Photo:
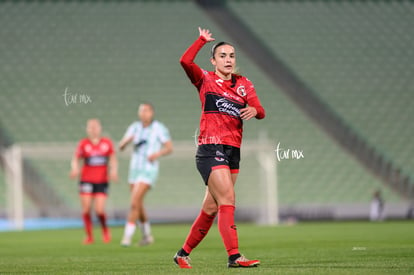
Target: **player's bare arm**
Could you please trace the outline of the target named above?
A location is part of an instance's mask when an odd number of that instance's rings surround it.
[[[116,183],[118,182],[118,161],[114,152],[109,158],[109,164],[110,172],[109,174],[110,180]]]
[[[165,156],[172,153],[173,149],[173,145],[172,141],[168,141],[164,143],[161,149],[161,150],[147,157],[149,161],[154,161],[160,157],[163,156]]]
[[[71,179],[74,179],[78,177],[80,173],[80,169],[79,158],[75,155],[74,155],[71,162],[71,170],[69,175]]]
[[[133,138],[131,135],[130,137],[126,137],[124,138],[120,141],[118,146],[119,150],[123,151],[127,145],[131,142],[132,142]]]

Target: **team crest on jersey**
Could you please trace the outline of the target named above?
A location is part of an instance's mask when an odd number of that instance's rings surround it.
[[[101,144],[100,145],[100,149],[102,152],[106,152],[110,149],[109,148],[108,144],[104,143],[103,143]]]
[[[92,151],[92,149],[91,145],[87,144],[85,146],[85,152],[89,152],[88,153]]]
[[[237,89],[236,91],[238,95],[240,95],[242,97],[246,96],[246,94],[245,87],[242,85],[240,85]]]

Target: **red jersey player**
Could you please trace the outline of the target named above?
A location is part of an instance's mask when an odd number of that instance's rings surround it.
[[[211,52],[211,62],[215,69],[214,73],[202,70],[194,61],[199,50],[207,43],[215,40],[209,30],[199,28],[199,38],[189,47],[181,58],[180,62],[191,81],[197,88],[201,103],[202,111],[200,122],[200,134],[198,138],[198,148],[196,156],[197,167],[206,185],[206,191],[201,211],[192,226],[183,246],[174,257],[175,263],[181,268],[191,268],[189,254],[202,240],[208,232],[217,214],[218,217],[218,228],[229,257],[227,267],[255,267],[261,263],[257,260],[249,260],[240,254],[238,247],[238,237],[234,221],[235,199],[234,185],[237,178],[239,167],[243,120],[254,118],[261,119],[265,117],[265,112],[256,94],[253,84],[246,78],[234,73],[236,62],[235,49],[230,43],[222,42],[214,45]]]
[[[72,168],[70,174],[71,178],[76,178],[80,175],[79,191],[80,195],[82,210],[82,216],[87,236],[83,243],[86,244],[92,244],[93,242],[91,211],[93,201],[94,207],[102,228],[103,238],[103,242],[110,242],[111,238],[109,230],[106,221],[105,205],[107,197],[108,185],[108,173],[111,180],[116,181],[118,177],[117,172],[117,161],[111,140],[101,136],[101,125],[98,119],[88,119],[86,130],[88,137],[81,140],[78,145],[71,163]],[[81,158],[83,162],[82,170],[80,172],[79,165]]]

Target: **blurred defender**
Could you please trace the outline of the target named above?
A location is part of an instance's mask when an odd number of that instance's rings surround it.
[[[128,180],[130,184],[131,194],[130,209],[124,231],[124,234],[121,243],[122,246],[129,246],[136,229],[136,223],[138,219],[142,235],[142,239],[139,243],[140,246],[148,245],[154,242],[147,214],[144,207],[144,198],[146,194],[155,183],[158,176],[159,165],[158,160],[161,156],[169,155],[173,149],[172,143],[168,129],[160,122],[154,119],[154,109],[151,103],[144,103],[139,106],[138,113],[139,121],[132,123],[128,128],[123,138],[118,145],[121,151],[132,141],[134,147],[130,163],[129,174]]]
[[[110,232],[107,226],[105,208],[108,189],[108,174],[111,181],[118,181],[117,166],[118,166],[112,142],[109,138],[101,137],[102,128],[99,119],[91,119],[87,121],[86,133],[88,137],[83,139],[79,142],[71,163],[71,168],[70,177],[73,179],[80,176],[79,190],[82,210],[82,214],[85,230],[87,236],[83,243],[86,244],[92,244],[94,241],[92,229],[93,229],[91,215],[92,202],[94,204],[94,209],[102,227],[103,241],[106,243],[110,242],[111,238]],[[83,161],[82,171],[80,171],[80,162],[81,158]]]

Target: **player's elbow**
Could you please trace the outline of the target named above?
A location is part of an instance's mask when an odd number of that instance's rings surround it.
[[[259,107],[258,109],[257,107],[257,112],[256,119],[261,119],[265,118],[266,114],[264,109],[263,107]]]
[[[182,56],[179,61],[181,66],[184,68],[188,67],[188,60],[185,60],[187,59],[183,56]]]

